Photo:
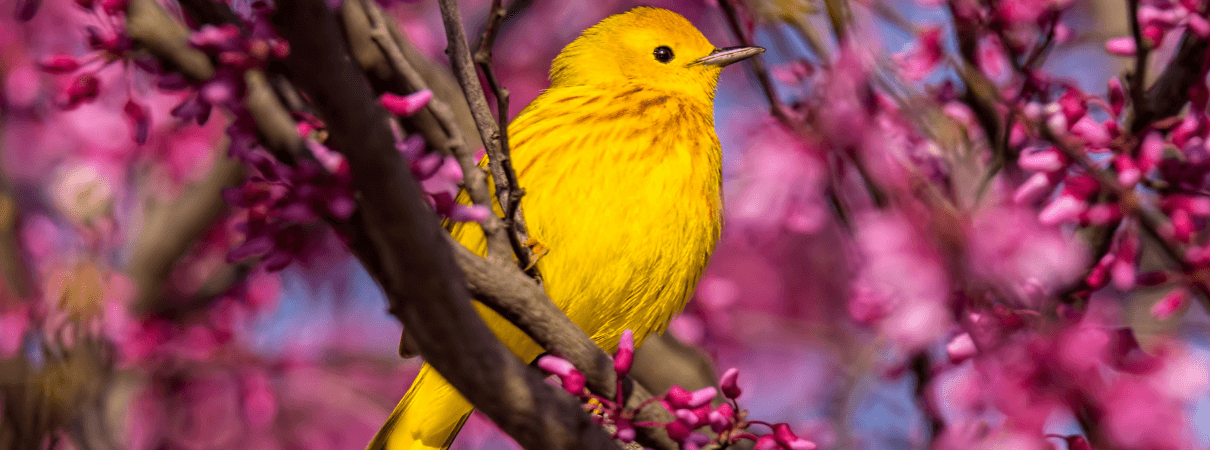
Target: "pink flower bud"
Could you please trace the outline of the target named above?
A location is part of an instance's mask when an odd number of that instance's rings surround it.
[[[1181,122],[1170,132],[1170,138],[1173,144],[1179,148],[1185,148],[1189,141],[1203,132],[1203,121],[1200,116],[1204,116],[1204,113],[1199,113],[1195,110],[1187,114]]]
[[[1184,288],[1176,288],[1171,291],[1152,307],[1150,311],[1153,317],[1159,320],[1166,320],[1174,316],[1189,300],[1189,292]]]
[[[1085,279],[1086,284],[1092,289],[1098,289],[1104,286],[1108,283],[1108,269],[1114,258],[1113,254],[1111,253],[1105,255],[1089,272],[1089,273]]]
[[[99,80],[92,72],[87,72],[78,75],[70,81],[63,95],[62,102],[62,106],[66,109],[72,109],[83,103],[93,101],[99,93]]]
[[[273,56],[278,59],[284,59],[290,54],[290,47],[287,41],[280,39],[274,39],[270,41],[270,51]]]
[[[1019,148],[1024,145],[1028,137],[1027,130],[1023,124],[1019,122],[1016,122],[1011,129],[1008,142],[1011,147]]]
[[[1039,214],[1038,219],[1042,224],[1052,226],[1067,222],[1076,220],[1085,212],[1088,207],[1087,202],[1075,198],[1069,195],[1061,195],[1042,210]]]
[[[1071,125],[1070,131],[1076,136],[1080,137],[1089,145],[1094,147],[1103,148],[1110,142],[1111,138],[1106,128],[1089,117],[1085,116],[1080,119]]]
[[[1120,80],[1115,76],[1108,81],[1108,101],[1111,110],[1114,116],[1119,116],[1124,108],[1126,99],[1125,92]]]
[[[1124,291],[1132,289],[1135,285],[1135,279],[1136,267],[1133,259],[1119,258],[1111,265],[1110,273],[1110,277],[1115,288]]]
[[[236,86],[229,80],[215,79],[206,83],[200,90],[200,97],[206,102],[212,105],[222,105],[230,101],[236,96]]]
[[[672,421],[664,426],[666,431],[671,439],[676,442],[683,443],[690,435],[691,429],[689,428],[683,423],[679,421]]]
[[[1053,189],[1054,185],[1051,177],[1044,173],[1039,172],[1033,175],[1017,188],[1013,196],[1013,202],[1017,204],[1024,204],[1032,202],[1040,198]]]
[[[1113,162],[1118,174],[1118,180],[1121,185],[1126,188],[1131,188],[1135,186],[1141,178],[1142,174],[1132,158],[1127,155],[1118,155],[1114,158]]]
[[[742,390],[738,385],[738,376],[739,372],[738,368],[733,367],[726,370],[720,379],[720,387],[724,396],[729,399],[736,399],[742,394]]]
[[[614,358],[614,368],[618,377],[624,377],[629,371],[633,363],[634,353],[634,342],[633,333],[629,328],[623,331],[619,341],[618,350]]]
[[[779,444],[791,450],[814,450],[817,446],[812,442],[798,437],[791,431],[789,426],[783,423],[773,425],[774,437]]]
[[[146,107],[136,102],[132,99],[128,99],[124,106],[124,114],[131,126],[135,142],[139,144],[145,143],[148,139],[150,128],[150,118]]]
[[[636,435],[636,431],[630,420],[618,417],[613,421],[618,430],[614,434],[614,438],[625,443],[634,442]]]
[[[411,170],[418,180],[424,180],[434,176],[444,163],[444,156],[438,153],[427,153],[422,155],[411,164]]]
[[[1113,203],[1103,203],[1090,206],[1081,217],[1081,223],[1085,223],[1095,225],[1107,225],[1121,218],[1122,216],[1120,205]]]
[[[1037,102],[1029,102],[1022,107],[1022,113],[1032,121],[1038,121],[1043,119],[1045,112],[1043,106]]]
[[[1188,242],[1192,236],[1195,226],[1188,211],[1184,209],[1177,209],[1168,215],[1171,220],[1171,237],[1175,240],[1182,242]]]
[[[776,442],[776,441],[773,437],[769,435],[765,435],[758,438],[754,446],[754,450],[778,450],[782,448],[782,446]]]
[[[82,65],[78,60],[68,55],[63,54],[47,55],[41,59],[38,64],[43,71],[53,74],[64,74],[73,72],[79,69]]]
[[[538,367],[557,376],[562,380],[565,391],[574,396],[582,395],[584,390],[586,381],[584,375],[579,371],[568,361],[558,357],[547,355],[538,359]]]
[[[717,395],[717,388],[710,386],[692,392],[689,401],[686,406],[691,409],[695,409],[707,404]]]
[[[1153,24],[1149,25],[1145,25],[1142,27],[1141,34],[1143,38],[1148,44],[1153,46],[1162,41],[1166,33],[1166,27]],[[1133,44],[1134,40],[1130,40],[1131,44]],[[1121,38],[1125,40],[1130,38]],[[1122,55],[1125,56],[1133,56],[1131,55]]]
[[[1141,172],[1146,173],[1157,167],[1164,157],[1165,146],[1165,142],[1161,134],[1156,131],[1150,131],[1144,138],[1140,147],[1138,166]]]
[[[218,60],[221,65],[241,69],[248,69],[253,67],[256,65],[256,61],[248,54],[241,51],[223,51],[218,54]]]
[[[1054,172],[1065,168],[1068,162],[1066,157],[1061,154],[1052,147],[1022,155],[1018,161],[1018,165],[1023,169],[1033,172]]]
[[[708,414],[708,421],[712,431],[716,433],[719,433],[728,428],[735,417],[735,412],[729,403],[723,403],[716,410],[712,411]]]
[[[1069,123],[1064,115],[1060,113],[1054,113],[1046,116],[1046,125],[1051,132],[1059,136],[1067,136],[1069,128]]]
[[[672,385],[665,396],[665,400],[671,405],[673,409],[694,409],[706,404],[713,399],[717,392],[714,387],[708,387],[691,392],[687,391],[683,388],[677,385]]]
[[[696,429],[700,425],[698,416],[693,411],[685,409],[679,409],[675,411],[675,416],[690,429]]]
[[[384,93],[379,99],[379,103],[394,115],[404,117],[410,116],[414,114],[425,107],[432,98],[432,92],[426,89],[405,96],[401,96],[390,93]]]
[[[126,12],[128,1],[126,0],[101,0],[100,4],[104,12],[110,15],[114,15],[120,12]]]
[[[1089,174],[1068,176],[1064,181],[1064,193],[1078,199],[1083,200],[1087,199],[1099,191],[1100,186],[1096,178]]]
[[[1110,39],[1106,43],[1106,51],[1112,55],[1119,56],[1134,56],[1137,49],[1135,42],[1132,37],[1119,37]]]
[[[1087,110],[1087,106],[1085,101],[1081,92],[1074,88],[1069,88],[1061,95],[1057,102],[1059,108],[1068,124],[1075,123],[1086,116]]]
[[[450,207],[449,219],[455,222],[474,222],[479,223],[487,219],[491,212],[486,206],[480,205],[465,205],[455,203]]]
[[[962,333],[951,340],[946,347],[947,354],[952,364],[959,364],[975,355],[977,350],[969,333]]]

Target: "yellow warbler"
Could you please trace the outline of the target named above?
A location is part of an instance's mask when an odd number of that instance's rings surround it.
[[[632,329],[637,344],[653,332],[661,332],[687,302],[719,238],[721,217],[721,153],[713,122],[713,99],[721,67],[763,52],[759,47],[716,49],[691,23],[678,14],[662,9],[641,7],[603,20],[563,49],[552,65],[550,87],[522,111],[509,128],[513,160],[524,195],[523,207],[532,237],[549,250],[536,263],[545,278],[547,295],[604,350],[614,352],[623,330]],[[427,364],[371,444],[370,449],[448,448],[473,407]],[[528,363],[544,351],[521,331],[483,305],[475,303],[479,313],[504,344]],[[451,231],[459,242],[482,255],[486,249],[481,229],[476,224],[460,224]]]

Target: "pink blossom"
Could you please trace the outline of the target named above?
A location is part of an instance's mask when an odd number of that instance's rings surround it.
[[[1059,177],[1040,172],[1034,174],[1018,187],[1013,196],[1013,202],[1016,204],[1023,204],[1030,203],[1039,199],[1054,188]]]
[[[938,27],[930,27],[920,33],[910,48],[904,52],[895,55],[895,60],[899,64],[901,72],[905,78],[911,81],[919,81],[924,79],[936,69],[943,59],[944,55],[943,49],[941,44],[942,28]]]
[[[1064,195],[1060,196],[1048,205],[1039,213],[1038,217],[1040,222],[1046,225],[1057,225],[1066,222],[1077,220],[1088,208],[1088,203],[1071,195]]]
[[[1120,37],[1109,39],[1106,43],[1106,50],[1111,54],[1117,56],[1133,56],[1136,52],[1136,47],[1135,42],[1132,37]]]
[[[719,381],[721,391],[726,398],[731,399],[736,399],[742,394],[742,390],[738,385],[738,368],[733,367],[726,370]]]
[[[633,333],[630,329],[626,329],[622,333],[614,359],[614,367],[615,371],[619,377],[625,376],[629,371],[633,362],[634,356],[634,338]]]
[[[975,355],[976,348],[972,339],[969,333],[962,333],[951,340],[946,346],[946,351],[951,363],[958,364]]]
[[[679,386],[674,385],[669,390],[665,398],[668,403],[674,408],[679,409],[693,409],[698,408],[710,402],[717,394],[717,390],[712,386],[690,392]]]
[[[1018,165],[1023,169],[1035,172],[1053,172],[1058,171],[1066,167],[1068,163],[1068,159],[1052,147],[1026,154],[1022,154],[1018,161]]]
[[[1184,288],[1176,288],[1167,293],[1162,299],[1154,304],[1150,311],[1153,317],[1159,320],[1166,320],[1172,317],[1188,303],[1189,299],[1189,292]]]
[[[86,72],[73,77],[68,83],[66,88],[61,95],[59,102],[62,107],[66,109],[72,109],[83,103],[92,101],[98,96],[100,89],[100,84],[98,78],[94,74]]]
[[[1108,82],[1108,100],[1112,114],[1115,116],[1120,116],[1123,109],[1124,110],[1126,98],[1125,91],[1120,80],[1116,77],[1111,77]]]
[[[379,99],[379,103],[395,116],[410,116],[424,108],[431,99],[433,95],[431,91],[426,89],[405,96],[401,96],[390,93],[384,93]]]
[[[1009,67],[1008,57],[999,39],[993,36],[989,36],[980,40],[978,44],[978,64],[981,70],[993,79],[1000,79],[1008,73]]]
[[[547,355],[538,359],[537,363],[538,367],[561,378],[564,390],[573,395],[581,395],[585,388],[586,381],[584,375],[578,370],[568,361],[551,355]]]

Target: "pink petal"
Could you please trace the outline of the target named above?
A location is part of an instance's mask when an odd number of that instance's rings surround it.
[[[390,112],[397,116],[406,117],[414,114],[425,107],[432,98],[433,94],[430,90],[425,89],[405,96],[401,96],[391,93],[384,93],[379,99],[379,103]]]
[[[1137,50],[1134,39],[1131,37],[1120,37],[1116,38],[1112,38],[1106,42],[1106,49],[1108,53],[1117,56],[1134,56]]]

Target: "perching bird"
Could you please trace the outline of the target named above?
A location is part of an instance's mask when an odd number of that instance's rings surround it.
[[[525,195],[521,204],[532,236],[549,251],[536,262],[544,278],[547,295],[606,352],[615,352],[622,331],[632,329],[637,344],[654,332],[662,332],[689,299],[721,234],[721,152],[713,121],[713,97],[722,67],[764,52],[760,47],[715,48],[685,17],[663,9],[642,7],[606,18],[565,47],[552,64],[550,86],[521,112],[509,128],[512,160]],[[474,408],[426,363],[407,393],[369,446],[373,449],[447,448]],[[480,314],[504,344],[527,363],[544,351],[521,331],[483,305],[475,303]],[[487,249],[481,229],[475,224],[460,224],[451,230],[456,240],[483,255]]]

